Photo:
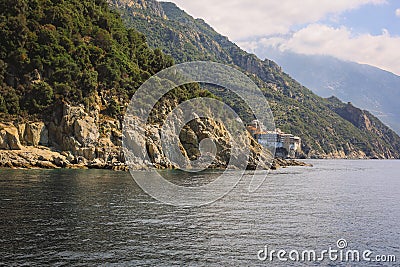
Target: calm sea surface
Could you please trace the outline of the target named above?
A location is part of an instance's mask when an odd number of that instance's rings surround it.
[[[62,265],[89,266],[97,265],[116,266],[321,266],[400,266],[400,161],[370,161],[323,160],[311,161],[315,167],[294,167],[271,172],[261,187],[253,194],[245,190],[249,175],[244,178],[233,191],[215,203],[197,208],[178,208],[161,204],[144,193],[136,184],[129,173],[97,170],[0,170],[0,265],[9,266],[29,265],[33,266]],[[314,250],[318,253],[329,248],[338,249],[337,242],[340,238],[347,240],[347,248],[360,251],[369,250],[375,255],[395,255],[397,262],[393,263],[342,262],[330,261],[327,256],[323,262],[292,261],[282,262],[277,259],[262,261],[258,260],[258,252],[267,246],[269,251],[283,249],[288,253],[293,250]],[[214,179],[219,173],[211,173],[177,177],[172,173],[167,173],[176,183],[197,184]]]

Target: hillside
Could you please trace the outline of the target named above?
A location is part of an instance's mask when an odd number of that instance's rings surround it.
[[[329,97],[333,95],[346,102],[350,101],[355,105],[363,109],[367,109],[399,134],[400,132],[400,106],[397,101],[400,97],[400,77],[394,74],[372,66],[360,64],[354,62],[344,61],[328,56],[319,56],[303,55],[287,52],[279,52],[273,49],[260,49],[255,51],[260,56],[267,56],[279,63],[286,72],[320,96],[325,97]]]
[[[0,31],[2,37],[0,41],[0,147],[0,166],[17,167],[61,167],[70,166],[115,167],[124,160],[120,150],[121,140],[121,117],[125,106],[134,92],[148,77],[173,63],[173,59],[156,50],[149,48],[143,35],[132,29],[128,30],[123,24],[118,13],[111,11],[105,1],[33,1],[19,0],[11,1],[0,0]]]
[[[101,94],[105,104],[101,113],[107,115],[113,116],[117,115],[119,109],[118,102],[127,102],[138,87],[149,77],[160,70],[173,64],[172,58],[164,55],[158,50],[153,50],[149,48],[143,35],[133,29],[127,30],[121,21],[118,14],[110,10],[105,2],[100,1],[98,5],[89,0],[81,1],[32,1],[16,0],[11,5],[8,1],[2,0],[1,6],[0,75],[0,109],[2,113],[12,115],[20,115],[24,117],[31,115],[49,115],[55,102],[64,101],[74,104],[85,104],[86,109],[95,102],[94,97]]]
[[[19,0],[8,1],[0,0],[0,31],[3,37],[0,41],[0,166],[54,168],[59,167],[124,168],[124,157],[121,151],[122,139],[122,122],[129,100],[140,85],[155,73],[177,62],[200,59],[218,61],[238,68],[246,73],[261,87],[273,110],[277,125],[283,130],[302,137],[305,157],[399,158],[400,138],[371,115],[354,107],[342,113],[340,104],[317,96],[282,72],[279,66],[269,60],[260,61],[255,55],[248,54],[224,37],[217,33],[202,20],[195,20],[172,4],[153,1],[113,1],[124,13],[125,25],[118,11],[113,11],[105,1],[91,0],[65,2],[52,0],[35,1]],[[175,168],[176,164],[170,161],[161,147],[160,123],[174,107],[183,101],[197,97],[218,97],[230,105],[247,121],[252,119],[243,103],[226,90],[217,91],[215,96],[209,93],[204,86],[197,84],[187,84],[166,95],[152,111],[150,121],[144,122],[138,118],[134,125],[140,132],[133,140],[144,140],[151,161],[138,161],[135,167],[146,168],[151,165],[160,168]],[[219,168],[226,167],[230,145],[230,138],[226,128],[220,123],[211,119],[195,119],[184,127],[179,135],[179,148],[187,162],[200,157],[199,143],[206,137],[217,141],[216,157],[212,166]],[[252,140],[248,168],[255,168],[259,162],[266,162],[271,156]],[[353,114],[367,115],[368,119],[355,120]]]
[[[8,1],[0,0],[0,32],[2,37],[0,41],[0,167],[47,168],[67,167],[74,168],[124,168],[124,156],[121,151],[122,139],[122,119],[130,99],[139,86],[152,75],[173,64],[173,59],[157,49],[151,49],[146,42],[146,37],[134,29],[127,29],[117,12],[111,10],[105,1],[91,0],[72,0],[67,2],[51,0],[36,1],[18,0]],[[138,118],[135,127],[140,130],[135,140],[144,140],[150,158],[148,162],[139,161],[134,163],[136,168],[147,168],[152,165],[161,168],[172,168],[176,166],[165,155],[161,147],[160,125],[159,120],[165,118],[165,113],[181,102],[194,97],[203,96],[215,97],[195,84],[188,84],[175,89],[161,100],[152,112],[149,122],[143,122]],[[182,139],[179,145],[186,161],[201,156],[198,145],[202,138],[212,137],[218,141],[214,166],[223,168],[227,164],[225,151],[229,151],[229,136],[224,126],[212,120],[197,119],[185,126],[181,133]],[[259,160],[265,160],[268,156],[256,143],[250,147],[251,151],[249,166],[254,168]]]
[[[133,27],[146,34],[148,42],[153,48],[159,48],[164,52],[174,57],[176,62],[181,62],[197,60],[210,60],[232,65],[247,73],[262,89],[269,102],[274,113],[276,125],[283,130],[301,136],[303,143],[303,150],[308,157],[364,157],[385,158],[392,157],[399,158],[400,154],[399,146],[400,138],[374,117],[375,124],[372,128],[355,126],[352,121],[342,116],[330,105],[329,101],[316,95],[283,72],[279,66],[272,61],[258,59],[255,55],[249,54],[242,50],[236,45],[216,32],[201,19],[195,19],[180,9],[175,4],[164,2],[159,3],[153,0],[140,1],[124,0],[109,0],[109,3],[120,11],[125,22],[128,27]],[[240,113],[243,109],[242,105],[225,92],[221,92],[220,96],[230,103]],[[387,136],[382,137],[381,133],[391,133]]]

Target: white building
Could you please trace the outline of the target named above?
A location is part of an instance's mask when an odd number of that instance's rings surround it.
[[[301,152],[301,138],[297,136],[283,132],[278,128],[274,131],[266,131],[260,122],[255,120],[247,126],[247,129],[250,133],[257,141],[258,143],[267,148],[271,149],[275,149],[280,154],[276,153],[277,156],[294,158],[296,156],[296,152]]]

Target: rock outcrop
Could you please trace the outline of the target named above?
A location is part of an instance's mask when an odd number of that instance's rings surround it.
[[[88,111],[81,106],[72,106],[66,103],[60,103],[54,110],[51,119],[46,122],[31,122],[0,124],[0,166],[7,167],[32,168],[90,168],[113,169],[126,169],[125,160],[121,149],[122,141],[121,121],[100,115],[100,106],[94,107]],[[229,162],[231,154],[231,139],[230,135],[222,123],[209,119],[198,119],[193,120],[184,126],[179,135],[179,150],[182,154],[186,168],[196,168],[202,165],[202,159],[211,168],[226,168]],[[170,158],[170,154],[162,148],[162,142],[174,142],[172,133],[167,133],[162,137],[160,124],[142,124],[138,118],[134,123],[135,130],[130,142],[140,145],[145,144],[149,159],[135,158],[130,166],[136,169],[145,169],[151,166],[159,168],[177,168],[182,166]],[[239,143],[239,147],[247,146],[246,139],[250,140],[248,168],[254,170],[261,161],[263,168],[270,168],[271,155],[252,139],[246,130],[241,140],[234,140]],[[159,116],[164,118],[165,114],[160,112]],[[233,166],[237,168],[245,168],[246,166]],[[213,142],[208,145],[204,146],[205,142]],[[196,162],[201,165],[192,165]],[[212,160],[207,162],[207,157]]]
[[[51,146],[61,151],[68,151],[73,162],[77,163],[82,163],[90,167],[108,167],[117,166],[123,162],[123,158],[120,147],[121,143],[121,123],[115,119],[108,118],[100,116],[100,106],[93,106],[90,111],[86,111],[83,106],[72,106],[66,103],[62,103],[53,113],[53,119],[48,123],[49,135],[49,142]]]
[[[34,123],[29,123],[23,124],[18,128],[20,129],[24,129],[22,137],[20,133],[20,136],[24,144],[31,146],[39,146],[37,145],[47,146],[49,143],[49,137],[48,139],[49,134],[47,128],[43,122],[32,122]]]
[[[0,124],[0,167],[19,168],[86,168],[124,170],[128,169],[121,151],[121,142],[122,136],[120,122],[110,118],[90,117],[82,107],[73,107],[65,103],[54,112],[63,115],[59,118],[55,117],[52,121],[46,124],[42,122],[29,122],[18,124]],[[181,130],[179,146],[183,156],[186,160],[189,167],[191,162],[198,159],[200,155],[210,153],[216,155],[209,167],[223,169],[227,167],[230,155],[230,137],[223,124],[209,119],[194,119]],[[147,169],[151,166],[161,169],[169,169],[178,168],[177,164],[169,159],[161,145],[161,133],[159,125],[143,125],[137,120],[132,140],[138,144],[145,143],[149,159],[135,158],[134,163],[129,166],[135,169]],[[274,169],[290,166],[309,166],[300,162],[277,159],[271,162],[271,155],[248,134],[243,138],[250,138],[250,150],[247,169],[255,169],[259,163],[263,169],[269,168]],[[215,151],[203,151],[201,146],[202,140],[213,140],[215,144]],[[100,132],[94,121],[99,121],[105,133]],[[43,144],[51,145],[49,148]]]
[[[130,149],[136,151],[128,155],[129,165],[135,169],[145,169],[150,166],[154,166],[161,169],[172,169],[177,168],[192,169],[202,169],[207,167],[217,169],[224,169],[228,167],[231,156],[236,156],[232,154],[231,138],[229,133],[222,123],[215,121],[211,119],[201,118],[194,119],[185,125],[180,131],[178,145],[178,151],[170,149],[176,141],[173,138],[176,128],[162,135],[160,126],[156,124],[150,125],[145,125],[141,124],[139,119],[133,118],[129,126],[132,130],[127,135],[125,141]],[[267,150],[261,148],[261,146],[251,138],[250,134],[245,131],[242,140],[234,140],[240,148],[249,147],[248,161],[244,161],[242,165],[234,165],[229,167],[255,169],[260,162],[262,168],[269,168],[272,156]],[[142,144],[145,144],[148,155],[148,160],[138,156],[142,150]],[[162,143],[167,144],[168,149],[164,149]],[[177,153],[182,154],[176,158]]]
[[[56,167],[83,168],[99,168],[120,169],[124,169],[123,158],[121,151],[121,124],[118,120],[109,118],[101,118],[99,114],[99,107],[94,107],[88,112],[81,106],[72,106],[64,102],[57,104],[50,121],[45,122],[41,121],[0,124],[0,166],[21,167],[41,167],[45,168]],[[103,132],[102,134],[98,126],[101,125]]]
[[[20,142],[18,130],[15,126],[8,124],[0,124],[0,149],[11,150],[21,150],[22,146]]]

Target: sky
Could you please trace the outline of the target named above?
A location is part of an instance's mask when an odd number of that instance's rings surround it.
[[[188,13],[196,18],[202,18],[217,31],[230,39],[248,52],[253,52],[257,50],[274,48],[279,50],[312,55],[329,55],[344,60],[348,60],[371,65],[400,75],[400,0],[394,0],[272,0],[169,0],[163,0],[174,2]]]

